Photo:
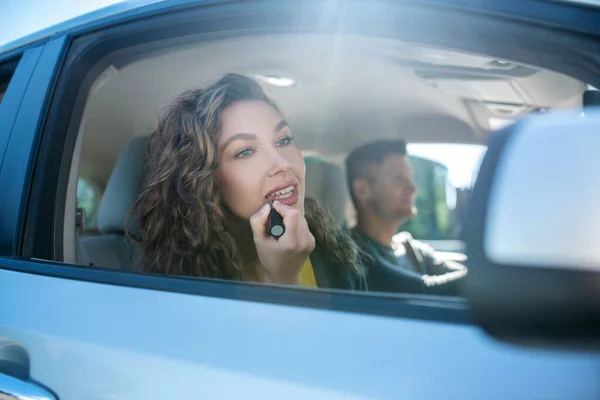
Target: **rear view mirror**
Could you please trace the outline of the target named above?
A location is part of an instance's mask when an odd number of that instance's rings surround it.
[[[600,112],[588,111],[584,119],[572,114],[549,114],[532,117],[496,133],[491,139],[470,199],[470,210],[467,242],[469,271],[467,294],[474,318],[487,332],[500,339],[516,343],[573,347],[600,346]]]

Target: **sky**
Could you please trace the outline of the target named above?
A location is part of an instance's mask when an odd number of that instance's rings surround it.
[[[0,46],[8,43],[27,35],[94,10],[113,4],[122,2],[124,0],[0,0]]]
[[[126,0],[0,0],[0,46],[8,43],[35,32],[91,11],[107,6],[125,1]],[[456,188],[470,185],[474,172],[477,168],[485,148],[481,146],[436,144],[411,144],[408,149],[411,154],[422,156],[440,162],[448,167],[450,181]]]

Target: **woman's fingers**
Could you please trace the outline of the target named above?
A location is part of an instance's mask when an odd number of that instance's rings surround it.
[[[299,211],[287,205],[277,202],[273,202],[273,208],[281,215],[283,219],[283,223],[285,227],[285,231],[284,235],[279,239],[283,245],[288,245],[296,242],[297,238],[299,237],[298,232],[298,228],[300,219],[300,215]]]
[[[285,228],[285,233],[278,239],[271,238],[273,241],[272,245],[279,247],[286,251],[297,252],[312,251],[314,248],[314,238],[309,229],[306,219],[301,217],[299,211],[292,207],[275,201],[272,206],[282,217]],[[263,241],[270,238],[266,231],[267,231],[268,217],[272,207],[267,203],[249,219],[255,241]]]
[[[277,201],[273,201],[273,208],[281,214],[285,221],[286,216],[296,213],[299,214],[297,210],[294,208],[285,204],[281,203]]]
[[[310,230],[307,221],[303,217],[302,222],[304,228],[303,230],[305,233],[304,238],[305,236],[306,244],[307,248],[312,252],[313,249],[314,251],[315,245],[315,239]]]
[[[273,203],[273,207],[283,218],[283,225],[285,225],[285,232],[281,238],[291,239],[295,240],[297,236],[298,224],[299,219],[300,221],[300,212],[294,208],[291,207],[286,204],[280,203],[276,201]]]
[[[282,217],[285,228],[284,234],[276,240],[265,233],[271,208],[268,204],[251,217],[250,222],[252,229],[259,259],[264,272],[265,282],[274,282],[299,284],[299,273],[307,258],[314,249],[314,238],[310,232],[306,221],[298,210],[284,204],[275,202],[272,206]]]
[[[300,213],[297,209],[281,203],[275,202],[272,207],[281,214],[283,218],[283,222],[286,228],[286,232],[279,240],[284,247],[289,250],[297,250],[304,251],[308,250],[312,251],[314,248],[314,238],[310,232],[308,226],[306,219],[301,217]]]
[[[255,239],[261,239],[265,238],[266,234],[266,228],[268,217],[270,211],[270,207],[268,203],[261,208],[258,212],[251,216],[250,221],[250,225]]]

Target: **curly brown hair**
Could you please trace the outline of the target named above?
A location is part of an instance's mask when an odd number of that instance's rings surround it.
[[[265,94],[257,82],[245,76],[234,74],[227,74],[216,82],[204,88],[184,92],[175,99],[172,104],[163,110],[156,131],[148,138],[147,151],[146,177],[139,196],[129,213],[129,217],[135,216],[135,230],[130,222],[126,224],[128,237],[138,246],[136,267],[146,272],[226,279],[241,279],[244,263],[240,258],[234,239],[226,228],[226,220],[230,215],[222,199],[217,178],[218,160],[217,147],[221,115],[225,109],[236,102],[257,100],[265,102],[281,113],[278,107]],[[316,243],[315,249],[323,252],[326,260],[336,268],[349,268],[358,274],[362,272],[358,263],[358,249],[352,240],[333,220],[326,208],[308,197],[305,201],[305,216]]]

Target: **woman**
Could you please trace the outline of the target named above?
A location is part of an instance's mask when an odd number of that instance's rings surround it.
[[[148,139],[147,177],[131,214],[136,216],[137,232],[134,240],[139,247],[138,267],[148,272],[271,283],[358,290],[366,290],[364,275],[358,261],[358,250],[350,237],[337,227],[328,213],[313,200],[304,198],[305,184],[305,166],[303,158],[293,139],[290,127],[276,106],[252,79],[237,74],[229,74],[204,89],[187,91],[181,95],[163,112],[156,131]],[[267,235],[266,228],[271,201],[283,218],[285,233],[278,240]]]

